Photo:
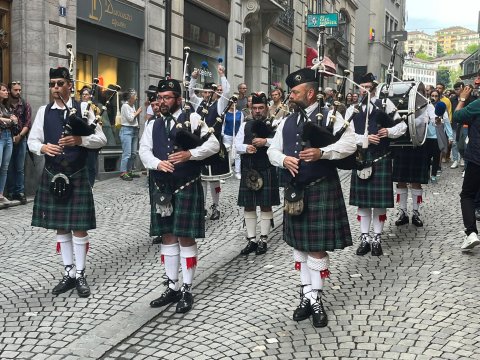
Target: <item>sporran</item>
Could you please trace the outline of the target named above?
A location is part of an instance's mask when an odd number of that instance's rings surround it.
[[[72,193],[73,189],[70,179],[68,176],[62,173],[57,173],[59,174],[54,175],[50,183],[49,190],[50,194],[54,196],[57,201],[67,201],[70,197]]]
[[[292,216],[296,216],[300,215],[303,211],[304,207],[304,189],[299,187],[292,184],[290,184],[285,187],[284,194],[285,205],[284,206],[284,210],[288,215]]]
[[[259,172],[257,170],[253,169],[248,169],[246,173],[246,184],[247,188],[251,190],[256,191],[260,190],[263,186],[263,179]]]

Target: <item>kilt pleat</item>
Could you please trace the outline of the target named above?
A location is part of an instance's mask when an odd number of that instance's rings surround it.
[[[259,172],[263,179],[264,184],[260,190],[256,191],[248,189],[246,183],[246,177],[247,169],[242,169],[242,175],[239,188],[237,205],[243,207],[268,206],[280,205],[279,186],[277,172],[275,167],[270,167],[264,170],[260,170]]]
[[[394,201],[392,175],[392,161],[390,157],[386,157],[373,164],[373,173],[371,177],[365,180],[361,179],[357,176],[356,170],[352,170],[350,193],[350,199],[349,204],[363,208],[394,208]]]
[[[419,183],[424,184],[428,184],[429,180],[429,175],[430,165],[427,151],[425,145],[418,147],[403,147],[395,148],[393,154],[393,169],[392,178],[394,182]]]
[[[39,186],[37,190],[34,202],[32,220],[31,225],[48,229],[77,230],[83,230],[84,231],[96,228],[96,222],[94,202],[92,191],[88,179],[87,169],[84,168],[73,175],[70,179],[73,189],[71,197],[66,201],[58,201],[50,194],[49,189],[50,182],[53,176],[44,169]]]
[[[290,216],[284,212],[284,237],[287,244],[298,250],[307,252],[322,251],[332,251],[336,249],[342,249],[352,245],[352,241],[349,223],[338,173],[333,176],[306,188],[304,194],[304,209],[303,213],[297,216]]]
[[[166,217],[162,217],[156,213],[156,205],[151,201],[151,213],[150,236],[156,236],[171,233],[176,236],[182,237],[201,238],[205,238],[204,196],[200,179],[185,187],[177,193],[172,195],[172,200],[173,212],[171,216]],[[181,186],[185,185],[186,181],[177,181],[174,188],[177,189]],[[149,181],[149,190],[151,195],[153,189],[153,181]]]

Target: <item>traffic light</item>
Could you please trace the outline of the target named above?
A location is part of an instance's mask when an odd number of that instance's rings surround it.
[[[369,40],[373,42],[374,40],[375,42],[375,30],[372,28],[370,28],[369,33]]]

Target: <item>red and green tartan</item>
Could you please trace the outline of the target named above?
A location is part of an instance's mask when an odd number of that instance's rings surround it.
[[[199,238],[205,238],[205,232],[204,195],[200,180],[196,180],[193,184],[185,187],[177,193],[173,195],[172,200],[173,212],[171,216],[161,218],[156,212],[156,206],[151,201],[151,213],[150,236],[156,236],[171,233],[176,236],[182,237]],[[181,186],[185,185],[186,181],[178,181],[175,185],[174,191]],[[153,190],[153,182],[149,180],[149,187],[150,195]]]
[[[48,229],[77,230],[81,230],[85,231],[96,228],[96,222],[94,202],[92,191],[88,179],[87,169],[84,168],[69,178],[74,189],[69,201],[57,201],[54,196],[49,193],[50,180],[54,177],[44,169],[40,184],[37,190],[34,202],[32,220],[31,226],[42,227]]]
[[[386,157],[373,164],[373,174],[369,179],[363,180],[358,177],[356,170],[352,170],[350,193],[350,199],[349,204],[363,208],[394,208],[394,201],[392,175],[392,161],[390,157]]]
[[[393,169],[392,178],[394,182],[419,183],[424,184],[428,184],[429,180],[430,162],[425,145],[418,147],[395,147],[392,153],[393,155]]]
[[[242,175],[239,188],[237,205],[243,207],[268,206],[280,205],[279,186],[276,167],[270,167],[266,169],[258,171],[263,179],[263,186],[260,190],[256,191],[248,189],[246,185],[247,169],[242,169]]]
[[[301,215],[295,216],[290,216],[284,212],[284,238],[287,244],[298,250],[307,252],[324,251],[332,251],[336,249],[342,249],[352,245],[352,241],[349,223],[338,173],[331,177],[329,177],[318,183],[311,186],[306,187],[304,193],[304,209]]]

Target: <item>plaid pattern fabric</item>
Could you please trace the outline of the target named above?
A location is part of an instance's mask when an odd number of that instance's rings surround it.
[[[259,171],[263,179],[264,185],[259,191],[254,191],[247,188],[246,184],[247,170],[246,168],[242,168],[242,175],[239,188],[237,205],[243,207],[267,206],[280,205],[279,186],[277,172],[275,167],[271,167],[267,169]]]
[[[429,178],[430,162],[429,164],[428,154],[425,146],[419,147],[404,147],[394,148],[393,157],[393,169],[392,178],[394,182],[419,183],[424,184],[428,184]]]
[[[172,197],[173,212],[171,216],[161,218],[156,212],[156,206],[151,202],[151,213],[150,236],[156,236],[171,233],[176,236],[195,238],[205,238],[204,195],[200,180],[198,180],[176,193]],[[182,181],[176,181],[174,191],[187,182]],[[153,181],[149,181],[149,190],[151,195],[153,189]]]
[[[50,181],[54,177],[44,169],[39,187],[37,190],[34,202],[32,221],[31,225],[48,229],[77,230],[82,230],[84,231],[96,228],[96,222],[94,202],[92,191],[88,181],[88,177],[87,168],[83,169],[71,176],[70,180],[73,187],[73,191],[69,200],[64,202],[57,201],[49,192]]]
[[[390,157],[386,157],[373,164],[373,174],[369,179],[363,180],[357,176],[356,170],[352,171],[350,194],[350,200],[348,204],[364,208],[394,208],[394,201],[392,177],[392,161]]]
[[[303,213],[298,216],[290,216],[284,212],[284,237],[287,244],[298,250],[307,252],[320,251],[332,251],[336,249],[342,249],[352,245],[352,241],[347,213],[339,178],[337,174],[333,177],[330,177],[316,184],[305,188],[304,197],[304,208]]]

